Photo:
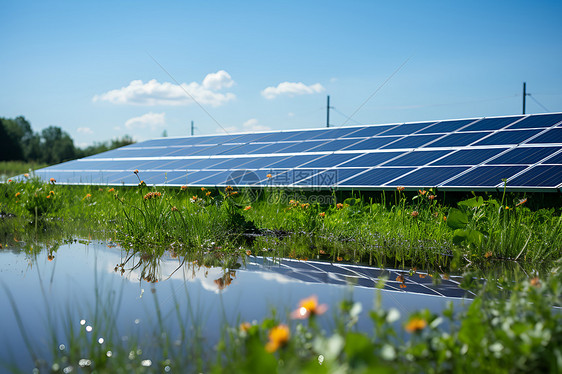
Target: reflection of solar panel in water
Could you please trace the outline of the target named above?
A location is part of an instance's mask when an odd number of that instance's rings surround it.
[[[250,256],[247,261],[247,267],[253,270],[261,270],[281,274],[288,278],[308,283],[321,283],[337,285],[351,285],[357,287],[376,288],[380,281],[385,280],[383,290],[396,291],[454,298],[472,297],[474,294],[459,287],[462,277],[458,276],[447,276],[436,281],[427,273],[375,268],[366,266],[316,261],[302,261],[290,259],[284,259]]]
[[[304,189],[393,189],[400,185],[411,189],[434,187],[443,190],[496,190],[505,188],[517,190],[562,191],[562,113],[546,114],[436,121],[381,125],[366,125],[337,128],[169,138],[155,139],[127,146],[82,159],[55,165],[36,171],[37,175],[45,180],[54,178],[61,184],[137,185],[138,181],[132,170],[138,169],[143,180],[150,185],[223,187],[229,185],[244,187],[284,187]]]

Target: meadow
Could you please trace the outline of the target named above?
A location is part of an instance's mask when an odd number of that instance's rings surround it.
[[[51,180],[48,184],[32,177],[0,184],[0,242],[3,248],[18,248],[32,254],[43,249],[37,243],[50,242],[49,256],[55,256],[57,246],[51,243],[98,239],[120,245],[126,257],[139,256],[144,264],[143,279],[150,284],[159,281],[156,269],[160,256],[168,255],[227,270],[242,256],[263,256],[320,260],[400,268],[414,274],[421,270],[437,282],[453,273],[465,275],[464,285],[478,295],[465,310],[448,309],[441,316],[423,310],[402,318],[404,322],[397,326],[399,311],[385,309],[379,303],[367,312],[373,324],[373,331],[359,331],[355,325],[358,313],[365,312],[351,300],[342,300],[332,318],[333,329],[326,331],[317,321],[328,318],[322,301],[313,297],[303,300],[289,316],[275,311],[258,321],[240,321],[238,325],[225,326],[219,343],[210,351],[188,337],[189,347],[172,344],[157,312],[155,328],[159,348],[148,363],[138,352],[146,348],[142,336],[123,343],[111,329],[115,300],[96,293],[95,314],[106,330],[104,348],[80,328],[68,328],[69,348],[62,350],[54,337],[46,370],[59,373],[72,366],[90,372],[156,372],[173,370],[254,372],[256,368],[280,372],[434,372],[554,372],[562,370],[562,323],[559,309],[562,299],[561,259],[562,219],[559,205],[546,205],[544,196],[533,194],[471,194],[455,201],[434,189],[409,191],[402,188],[368,196],[357,193],[291,191],[275,188],[252,191],[229,186],[225,188],[149,187],[143,181],[140,173],[137,187],[87,186],[62,186]],[[125,272],[126,260],[114,270]],[[186,337],[193,326],[183,326]],[[18,314],[18,306],[11,300],[13,311]]]

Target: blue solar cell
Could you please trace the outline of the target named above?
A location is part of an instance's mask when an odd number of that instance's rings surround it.
[[[369,170],[361,174],[339,183],[340,186],[359,186],[357,187],[366,186],[380,186],[404,174],[414,170],[414,168],[388,168],[382,167]]]
[[[160,147],[179,146],[184,146],[193,145],[207,139],[209,137],[203,137],[197,136],[199,137],[192,137],[170,138],[164,138],[154,139],[132,144],[127,146],[132,148],[143,147],[152,147],[156,146]]]
[[[384,136],[391,135],[410,135],[436,123],[434,122],[425,122],[421,123],[409,123],[401,124],[380,134]]]
[[[310,168],[308,167],[317,168],[315,167],[324,168],[333,167],[361,155],[362,154],[353,153],[355,154],[331,154],[324,156],[318,158],[304,165],[305,167]]]
[[[405,154],[404,152],[377,152],[375,153],[368,153],[361,156],[355,159],[349,161],[339,166],[341,167],[374,167],[379,165],[391,159],[400,155]]]
[[[202,159],[178,159],[176,160],[155,160],[150,162],[146,164],[146,166],[141,165],[141,167],[134,167],[140,170],[144,169],[153,170],[187,170],[190,166],[192,164],[200,161]]]
[[[407,136],[401,139],[380,148],[383,149],[392,149],[413,148],[417,148],[422,146],[432,141],[441,137],[443,135],[410,135],[412,136]]]
[[[286,159],[288,157],[286,156],[271,156],[269,157],[250,158],[251,161],[250,161],[242,165],[241,166],[241,167],[251,169],[258,169],[267,168],[272,164],[279,162]]]
[[[296,155],[294,156],[287,157],[279,161],[272,163],[266,167],[272,168],[279,169],[299,167],[306,163],[323,156],[317,155]]]
[[[193,146],[174,148],[170,149],[174,151],[168,154],[168,156],[175,156],[173,157],[182,156],[191,156],[195,155],[203,150],[208,149],[212,149],[217,146],[208,145],[204,145],[206,146]],[[150,155],[145,155],[145,157],[150,157]],[[139,155],[143,153],[141,152],[140,151]]]
[[[315,137],[320,130],[303,130],[299,131],[291,131],[276,133],[273,137],[269,137],[266,139],[259,140],[262,141],[302,141],[311,139]]]
[[[294,153],[309,152],[313,152],[315,148],[319,146],[327,143],[329,141],[321,140],[316,141],[312,140],[310,141],[306,141],[297,143],[289,147],[283,149],[278,152],[279,153]]]
[[[386,163],[385,166],[421,166],[429,163],[439,158],[444,156],[451,151],[414,151],[404,154],[404,155]]]
[[[318,146],[313,149],[314,152],[324,152],[328,151],[332,152],[346,149],[347,147],[356,143],[360,141],[359,139],[338,139],[336,140],[328,141],[325,143]]]
[[[182,177],[172,180],[168,183],[174,184],[189,185],[200,185],[213,186],[220,183],[224,182],[230,171],[203,170],[199,171],[187,172],[187,174]]]
[[[562,164],[562,152],[561,152],[542,162],[544,164]]]
[[[435,162],[431,165],[477,165],[493,157],[506,150],[508,148],[492,148],[490,149],[472,149],[460,150],[453,153]]]
[[[391,136],[389,137],[379,137],[369,138],[348,147],[346,150],[372,150],[380,148],[400,138],[399,136]]]
[[[208,136],[202,137],[202,140],[196,144],[203,145],[216,145],[231,142],[235,139],[241,136],[242,135],[217,135],[213,136]]]
[[[538,136],[534,139],[530,141],[529,140],[529,144],[534,144],[557,143],[562,143],[562,128],[558,127],[547,130],[545,133]]]
[[[208,146],[204,147],[200,146],[195,146],[192,148],[198,148],[199,150],[191,155],[198,156],[206,156],[217,155],[225,153],[236,149],[241,146],[238,144],[220,144],[222,145]],[[174,152],[173,156],[177,156]]]
[[[242,155],[252,153],[261,153],[260,150],[261,149],[271,144],[272,143],[250,143],[248,144],[240,145],[236,147],[232,147],[221,152],[215,154],[228,155]]]
[[[545,128],[553,126],[562,121],[562,113],[558,113],[556,114],[532,115],[510,126],[509,125],[509,129],[536,128]]]
[[[562,165],[538,165],[526,171],[520,175],[507,182],[507,187],[517,187],[521,186],[530,187],[559,187],[562,183]]]
[[[467,120],[463,120],[443,121],[439,122],[419,131],[418,134],[441,133],[447,133],[455,131],[475,121],[473,119],[469,119]]]
[[[490,132],[478,132],[474,133],[453,133],[445,136],[426,146],[427,148],[432,147],[454,147],[465,146],[471,144],[485,136],[490,134]]]
[[[214,169],[228,169],[219,165],[227,160],[228,159],[220,158],[206,158],[204,159],[200,159],[195,162],[191,163],[187,168],[189,171],[193,170]]]
[[[327,186],[337,186],[341,180],[343,181],[367,169],[331,169],[327,170],[319,169],[308,169],[306,174],[293,178],[295,179],[294,184],[302,187]],[[291,171],[296,175],[300,171],[298,170]]]
[[[511,150],[493,160],[489,161],[488,164],[534,164],[539,162],[546,157],[552,154],[561,149],[561,147],[527,147],[523,148],[519,147]]]
[[[470,187],[493,187],[502,183],[502,179],[507,179],[518,173],[526,168],[526,166],[479,166],[474,169],[448,182],[443,186]]]
[[[392,182],[387,185],[396,186],[412,186],[435,187],[458,174],[469,169],[469,167],[423,167],[409,174],[392,181]]]
[[[250,163],[257,160],[262,160],[262,157],[253,157],[251,158],[246,157],[242,158],[227,158],[215,159],[216,161],[215,165],[210,168],[215,169],[233,169],[246,168],[246,164]]]
[[[489,137],[485,138],[474,144],[475,145],[501,145],[518,144],[537,134],[544,130],[538,129],[533,130],[524,130],[502,131],[495,133]]]
[[[299,142],[285,142],[281,143],[277,143],[267,144],[261,148],[257,148],[253,150],[246,152],[249,154],[268,154],[279,153],[283,150],[292,146],[301,143]]]
[[[353,134],[361,128],[353,127],[345,127],[343,128],[334,128],[317,131],[318,134],[311,138],[315,140],[326,139],[330,140],[335,139],[342,137],[355,137]]]
[[[476,131],[493,130],[497,130],[505,127],[511,124],[524,116],[512,116],[510,117],[486,118],[480,120],[464,128],[463,127],[463,131]]]
[[[361,138],[372,137],[380,134],[385,131],[390,129],[396,126],[397,125],[375,125],[373,126],[369,126],[361,128],[358,131],[342,136],[343,138],[352,137],[357,138]]]

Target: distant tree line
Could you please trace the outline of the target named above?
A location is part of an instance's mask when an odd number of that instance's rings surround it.
[[[23,116],[19,116],[14,119],[4,118],[0,117],[0,161],[19,161],[45,163],[50,165],[88,156],[126,145],[134,143],[131,137],[127,135],[123,137],[100,143],[96,143],[83,149],[75,147],[73,140],[68,133],[64,131],[59,127],[53,126],[43,129],[40,133],[33,132],[31,125]]]

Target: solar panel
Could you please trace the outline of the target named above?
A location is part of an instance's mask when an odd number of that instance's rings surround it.
[[[304,188],[391,189],[397,186],[470,190],[476,189],[491,190],[503,188],[502,179],[507,179],[507,188],[552,191],[558,191],[562,185],[562,113],[432,121],[379,125],[364,125],[336,128],[297,130],[153,139],[85,158],[47,167],[36,171],[36,175],[45,180],[52,178],[63,184],[93,184],[138,185],[138,177],[131,171],[138,169],[140,178],[151,185],[225,186],[231,184],[239,186],[274,186]]]

